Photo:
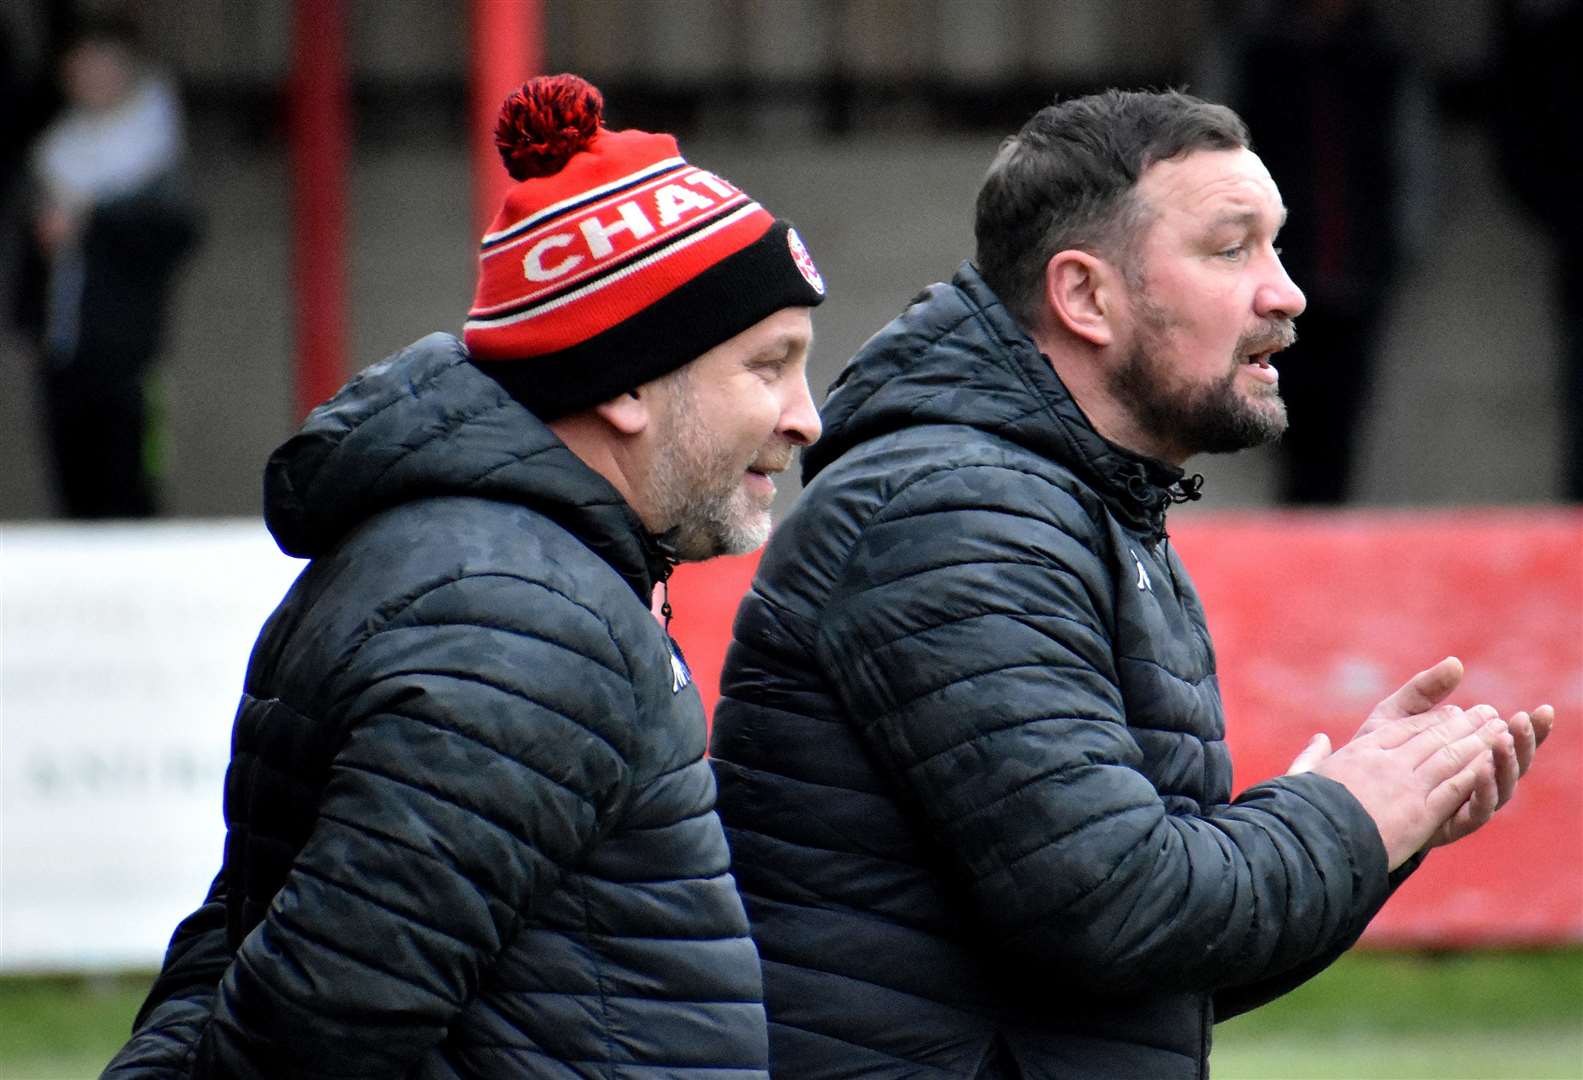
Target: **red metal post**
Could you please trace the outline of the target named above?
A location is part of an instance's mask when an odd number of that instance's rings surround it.
[[[292,214],[292,284],[295,301],[295,404],[300,417],[333,394],[346,378],[346,308],[347,187],[352,134],[349,83],[345,52],[344,0],[293,0],[292,68],[288,85],[288,128]]]
[[[469,114],[467,132],[473,175],[474,238],[481,236],[498,210],[511,181],[494,146],[493,133],[500,107],[507,95],[528,78],[544,73],[543,16],[542,0],[473,0]]]

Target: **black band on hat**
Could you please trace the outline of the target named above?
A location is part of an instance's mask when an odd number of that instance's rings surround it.
[[[785,307],[816,307],[824,298],[795,263],[788,238],[789,224],[777,220],[759,240],[732,254],[612,328],[567,349],[525,360],[472,361],[495,380],[515,399],[546,422],[581,411],[677,369]]]

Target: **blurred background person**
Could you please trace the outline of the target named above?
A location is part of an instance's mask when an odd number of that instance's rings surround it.
[[[27,182],[27,151],[51,116],[60,108],[56,79],[44,76],[30,60],[29,51],[18,30],[18,12],[14,9],[0,9],[0,93],[7,106],[0,110],[0,294],[9,304],[16,295],[20,273],[19,258],[24,232],[30,231],[23,205]],[[6,311],[7,319],[16,312]]]
[[[1280,467],[1276,498],[1295,504],[1339,504],[1348,498],[1384,323],[1405,259],[1427,226],[1426,169],[1419,164],[1432,148],[1431,108],[1426,84],[1383,30],[1370,6],[1360,0],[1301,0],[1297,3],[1245,9],[1231,39],[1228,97],[1248,122],[1256,149],[1281,187],[1290,216],[1280,236],[1283,262],[1309,299],[1296,343],[1282,369],[1282,394],[1288,405],[1290,427],[1277,447]]]
[[[1563,496],[1572,502],[1583,502],[1583,217],[1577,202],[1583,176],[1583,66],[1577,55],[1578,42],[1583,40],[1583,3],[1578,0],[1506,0],[1501,9],[1501,33],[1495,72],[1493,131],[1502,173],[1509,188],[1554,244],[1556,258],[1554,319],[1560,336],[1561,447]]]
[[[62,513],[73,518],[148,517],[159,508],[147,381],[159,347],[170,290],[177,270],[197,239],[198,223],[186,175],[182,111],[174,86],[142,56],[134,24],[111,14],[82,19],[67,40],[58,65],[65,107],[44,129],[30,151],[30,248],[20,277],[19,323],[36,341],[42,386],[44,422],[55,492]]]

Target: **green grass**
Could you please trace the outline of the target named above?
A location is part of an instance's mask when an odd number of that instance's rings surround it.
[[[1300,990],[1260,1010],[1218,1026],[1212,1064],[1216,1080],[1583,1080],[1583,948],[1544,952],[1421,954],[1354,953]],[[149,972],[99,977],[0,977],[0,1080],[75,1080],[96,1077],[126,1036],[151,979]]]
[[[132,973],[109,976],[76,977],[72,976],[0,977],[0,1080],[77,1080],[96,1077],[130,1034],[131,1023],[152,982],[153,973]]]
[[[1583,949],[1546,952],[1419,954],[1355,952],[1300,989],[1261,1009],[1217,1026],[1211,1065],[1216,1080],[1583,1080]]]

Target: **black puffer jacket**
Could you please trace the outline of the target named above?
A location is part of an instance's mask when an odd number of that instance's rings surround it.
[[[1211,1021],[1259,1003],[1310,976],[1355,939],[1389,892],[1384,849],[1372,822],[1344,787],[1312,775],[1273,780],[1229,802],[1231,775],[1213,652],[1197,595],[1164,535],[1164,514],[1182,474],[1114,447],[1095,433],[1042,357],[968,265],[950,285],[934,285],[851,361],[824,406],[825,437],[807,453],[803,499],[774,535],[736,621],[711,748],[736,872],[764,963],[773,1075],[800,1080],[828,1077],[1174,1078],[1205,1074]]]
[[[228,833],[224,866],[209,902],[180,932],[134,1036],[108,1076],[763,1078],[767,1050],[759,969],[716,815],[700,699],[646,602],[663,560],[619,494],[470,363],[456,339],[435,334],[359,377],[274,456],[267,483],[267,523],[286,551],[314,558],[264,629],[252,657],[235,726],[225,798]]]

